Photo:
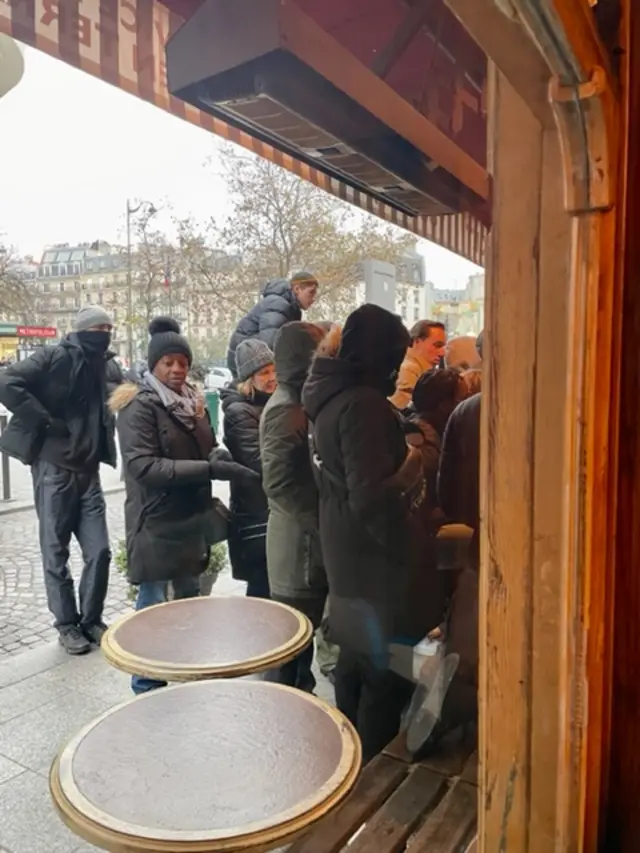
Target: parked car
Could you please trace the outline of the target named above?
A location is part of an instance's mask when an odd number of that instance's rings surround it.
[[[231,371],[225,367],[213,367],[208,373],[205,378],[205,390],[218,391],[230,385],[233,379]]]

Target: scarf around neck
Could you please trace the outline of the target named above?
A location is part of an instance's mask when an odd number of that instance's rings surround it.
[[[165,409],[182,424],[189,431],[195,430],[197,423],[204,415],[204,399],[196,390],[187,384],[183,385],[183,391],[180,395],[158,380],[151,372],[146,372],[143,378],[143,384],[156,393]]]

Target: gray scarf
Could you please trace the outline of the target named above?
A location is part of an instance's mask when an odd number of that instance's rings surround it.
[[[180,395],[158,380],[151,372],[146,372],[143,378],[143,384],[155,392],[168,412],[190,431],[195,430],[197,422],[203,417],[204,413],[203,399],[199,393],[186,383]]]

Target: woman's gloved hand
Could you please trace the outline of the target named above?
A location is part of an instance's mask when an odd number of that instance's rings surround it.
[[[229,452],[223,448],[215,448],[209,456],[209,466],[212,479],[227,481],[233,481],[242,480],[253,483],[260,480],[259,475],[250,469],[238,463],[234,462]]]

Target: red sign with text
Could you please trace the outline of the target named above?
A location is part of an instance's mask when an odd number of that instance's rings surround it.
[[[57,329],[54,327],[26,326],[17,326],[16,333],[18,337],[57,338]]]

